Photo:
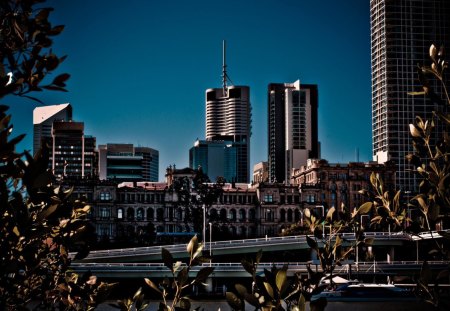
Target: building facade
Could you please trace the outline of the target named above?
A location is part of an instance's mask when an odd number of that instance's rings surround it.
[[[72,106],[67,103],[66,104],[54,105],[40,107],[36,107],[33,111],[33,155],[42,147],[42,141],[52,136],[52,127],[54,121],[68,121],[72,120]]]
[[[307,165],[295,171],[294,179],[291,184],[262,182],[253,185],[234,183],[227,183],[223,185],[221,193],[205,210],[205,233],[207,237],[211,236],[214,241],[220,240],[253,238],[282,235],[284,231],[295,226],[307,234],[309,228],[303,227],[303,209],[308,208],[318,214],[327,212],[330,207],[339,207],[342,202],[353,210],[366,201],[358,191],[369,187],[369,177],[372,172],[377,172],[384,178],[386,187],[394,183],[394,168],[372,162],[368,163],[330,164],[324,160],[310,160]],[[202,228],[198,223],[202,218],[202,206],[196,206],[198,214],[194,214],[188,206],[180,201],[186,189],[185,198],[195,199],[198,195],[194,181],[199,171],[190,168],[180,169],[170,166],[166,171],[166,182],[127,182],[119,184],[113,181],[89,180],[77,180],[75,186],[74,194],[79,198],[85,198],[92,209],[90,216],[99,240],[124,244],[169,243],[186,242],[194,235],[202,236]]]
[[[269,181],[269,177],[268,162],[264,161],[263,161],[254,165],[253,170],[253,183],[260,183],[267,182]]]
[[[75,177],[92,177],[97,175],[97,155],[95,150],[96,146],[96,137],[84,135],[84,123],[71,121],[53,121],[51,136],[43,139],[50,147],[50,157],[49,166],[52,170],[53,174],[58,178]]]
[[[407,94],[413,91],[422,90],[417,74],[417,65],[430,65],[429,48],[432,43],[438,46],[443,45],[448,48],[450,44],[450,0],[403,0],[399,1],[381,0],[370,0],[371,26],[372,99],[373,160],[382,163],[391,160],[397,164],[396,182],[398,187],[404,191],[413,193],[418,190],[416,178],[405,156],[413,151],[413,143],[408,124],[412,123],[417,115],[429,120],[432,116],[432,112],[439,108],[424,96],[412,96]],[[439,131],[434,131],[439,135]]]
[[[189,152],[189,167],[195,169],[202,167],[203,172],[208,176],[211,181],[216,181],[217,177],[223,177],[228,182],[233,182],[237,175],[237,157],[238,147],[231,141],[223,141],[215,140],[209,141],[201,140],[203,141],[197,140]]]
[[[361,163],[363,162],[352,162],[344,164],[331,164],[325,160],[309,159],[306,165],[295,170],[293,176],[293,184],[297,185],[300,191],[301,199],[303,206],[312,209],[317,209],[318,216],[326,215],[327,210],[333,207],[338,210],[345,206],[350,212],[368,200],[359,191],[363,189],[371,190],[370,177],[372,173],[378,174],[383,179],[386,191],[395,189],[395,166],[391,161],[384,164],[379,164],[375,162]]]
[[[130,181],[158,181],[159,167],[159,151],[148,147],[134,147],[133,144],[107,144],[105,145],[99,145],[99,176],[100,180],[116,180],[117,182]]]
[[[299,80],[293,83],[273,83],[268,85],[268,152],[269,180],[272,182],[282,182],[289,183],[293,168],[297,168],[306,164],[307,159],[312,158],[318,158],[320,154],[318,138],[318,92],[317,85],[300,84]]]

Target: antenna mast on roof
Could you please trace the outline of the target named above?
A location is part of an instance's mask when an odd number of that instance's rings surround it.
[[[222,73],[223,91],[223,95],[224,97],[227,96],[227,84],[226,61],[226,42],[227,41],[223,40],[223,60]]]

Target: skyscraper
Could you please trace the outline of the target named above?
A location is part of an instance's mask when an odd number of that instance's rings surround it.
[[[33,155],[41,148],[43,139],[48,138],[52,136],[52,126],[54,121],[68,121],[72,119],[72,108],[70,104],[66,103],[67,104],[51,105],[47,106],[37,107],[33,110]]]
[[[391,160],[397,164],[396,182],[397,187],[405,191],[415,192],[417,185],[414,174],[406,158],[407,153],[413,153],[412,140],[409,129],[409,123],[413,123],[416,116],[424,118],[431,118],[432,113],[437,107],[426,98],[408,95],[408,92],[421,90],[417,75],[417,65],[430,65],[429,48],[432,43],[450,48],[450,0],[401,0],[397,1],[381,0],[370,0],[371,23],[371,53],[372,75],[372,122],[373,144],[373,159],[381,163]]]
[[[269,182],[281,182],[290,183],[291,170],[307,164],[307,158],[316,158],[320,157],[320,149],[318,139],[318,90],[317,85],[303,84],[298,80],[293,83],[273,83],[268,85],[268,155],[269,177]]]
[[[44,139],[50,147],[50,161],[49,166],[52,170],[55,176],[60,177],[82,177],[95,176],[97,173],[97,159],[95,151],[96,143],[95,137],[84,135],[84,122],[62,121],[54,121],[52,127],[52,136]]]
[[[249,182],[250,166],[250,151],[251,119],[250,90],[249,86],[227,86],[228,77],[226,72],[225,51],[225,43],[224,41],[223,56],[223,83],[222,88],[214,88],[206,90],[206,141],[231,141],[236,148],[236,175],[233,181],[247,183]]]

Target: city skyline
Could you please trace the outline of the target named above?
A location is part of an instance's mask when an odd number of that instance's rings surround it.
[[[221,86],[222,40],[227,40],[227,62],[229,76],[235,85],[249,85],[251,89],[250,99],[252,107],[251,167],[261,161],[267,161],[267,103],[266,92],[268,84],[300,79],[301,83],[318,84],[319,100],[319,137],[323,158],[333,162],[355,161],[358,148],[361,162],[371,160],[370,36],[369,1],[343,1],[337,4],[330,0],[315,4],[308,1],[228,1],[226,7],[217,1],[198,1],[194,3],[175,1],[168,3],[132,1],[121,3],[79,1],[75,3],[49,1],[46,5],[54,7],[51,17],[52,23],[66,25],[65,31],[54,40],[54,52],[69,56],[58,71],[72,74],[68,84],[68,93],[47,92],[35,95],[47,105],[70,103],[74,108],[73,120],[84,122],[86,133],[97,137],[97,144],[124,143],[151,147],[160,151],[160,180],[169,164],[176,164],[179,168],[188,166],[188,151],[194,141],[203,137],[205,130],[205,89]],[[32,110],[37,106],[34,102],[8,97],[3,102],[11,106],[15,136],[24,133],[28,135],[19,147],[32,151]]]

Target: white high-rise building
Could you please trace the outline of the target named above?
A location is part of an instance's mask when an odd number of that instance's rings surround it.
[[[417,183],[411,167],[406,159],[406,155],[413,152],[413,144],[409,128],[409,124],[414,122],[415,116],[430,119],[433,111],[440,108],[424,96],[410,96],[408,92],[421,90],[417,72],[418,65],[430,65],[429,48],[431,44],[442,45],[450,49],[450,0],[370,0],[371,24],[371,54],[372,76],[372,122],[373,144],[373,159],[381,163],[391,160],[397,164],[396,182],[399,189],[413,192],[417,191]]]
[[[237,152],[236,159],[236,176],[233,178],[235,182],[248,183],[250,174],[250,147],[251,125],[250,87],[246,86],[227,86],[228,77],[226,72],[225,53],[225,43],[224,41],[223,60],[223,84],[222,88],[212,88],[206,90],[206,141],[231,141]]]

